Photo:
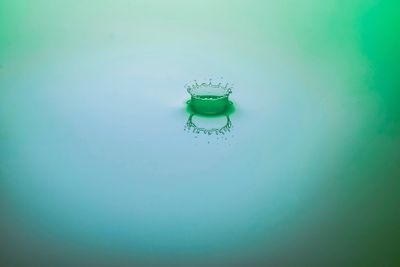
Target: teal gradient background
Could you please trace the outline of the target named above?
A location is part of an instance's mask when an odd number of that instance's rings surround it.
[[[0,266],[336,266],[398,266],[400,262],[400,166],[400,86],[399,69],[400,25],[398,1],[318,1],[314,0],[258,1],[93,1],[0,0]],[[198,135],[183,131],[188,118],[185,103],[189,97],[183,85],[194,79],[207,79],[214,76],[236,84],[230,99],[235,103],[235,111],[230,116],[233,126],[232,131],[224,137]]]

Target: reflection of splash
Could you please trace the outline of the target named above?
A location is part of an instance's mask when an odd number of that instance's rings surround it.
[[[202,133],[210,135],[214,134],[217,135],[221,134],[223,135],[231,131],[232,125],[229,115],[226,114],[222,115],[226,118],[226,122],[219,127],[212,127],[202,126],[197,124],[193,122],[193,119],[196,114],[190,114],[190,115],[187,122],[185,126],[185,131],[192,132],[198,134]],[[213,120],[213,118],[208,117],[207,120]]]

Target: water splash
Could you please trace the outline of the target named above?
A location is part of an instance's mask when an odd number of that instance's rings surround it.
[[[233,85],[220,81],[214,81],[210,78],[207,82],[198,82],[196,79],[192,82],[185,85],[187,92],[191,95],[191,99],[189,103],[188,103],[195,112],[201,114],[208,115],[212,115],[221,114],[225,112],[231,103],[229,100],[229,95],[232,93]]]
[[[209,97],[213,98],[220,97],[225,97],[229,96],[232,92],[233,86],[233,84],[226,83],[221,81],[217,82],[219,81],[214,82],[213,79],[209,79],[207,82],[203,82],[199,83],[196,79],[192,82],[185,85],[185,87],[188,93],[193,97],[202,97],[204,98]]]

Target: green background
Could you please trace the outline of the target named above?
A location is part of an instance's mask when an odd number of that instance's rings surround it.
[[[399,75],[400,37],[399,1],[350,0],[346,1],[287,0],[283,1],[116,1],[94,0],[49,1],[43,0],[0,0],[0,266],[361,266],[399,266],[400,262],[400,138],[400,79]],[[222,77],[235,85],[231,99],[235,104],[235,112],[229,116],[234,127],[226,136],[198,135],[183,131],[188,117],[185,102],[189,97],[183,86],[191,80]],[[218,125],[224,120],[197,118],[197,124]]]

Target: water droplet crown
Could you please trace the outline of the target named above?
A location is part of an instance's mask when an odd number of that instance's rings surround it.
[[[228,97],[232,92],[232,85],[231,87],[229,83],[213,83],[212,79],[209,79],[208,83],[204,82],[203,83],[199,83],[195,80],[192,84],[189,84],[185,86],[188,92],[192,97],[199,98],[206,100],[208,99],[211,100]]]

